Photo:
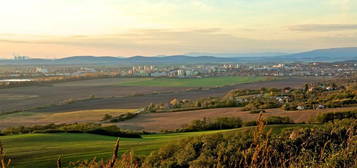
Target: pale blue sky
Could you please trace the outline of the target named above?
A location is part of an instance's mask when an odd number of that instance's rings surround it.
[[[320,48],[357,46],[357,0],[48,0],[15,0],[7,1],[0,1],[0,57],[10,57],[12,52],[16,52],[35,57],[63,57],[73,55],[108,55],[121,56],[142,55],[181,54],[193,52],[212,52],[216,53],[283,51],[300,51]]]

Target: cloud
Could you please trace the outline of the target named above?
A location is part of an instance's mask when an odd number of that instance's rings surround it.
[[[134,30],[124,33],[97,35],[63,36],[62,37],[56,36],[40,37],[36,38],[35,35],[31,35],[31,38],[27,38],[24,34],[21,38],[11,38],[8,36],[5,37],[0,35],[0,43],[43,46],[42,48],[51,49],[45,46],[52,45],[57,45],[71,47],[99,49],[104,50],[116,50],[119,56],[121,51],[130,51],[130,53],[148,55],[180,53],[184,53],[197,51],[218,52],[235,52],[239,50],[247,50],[253,46],[257,46],[258,40],[238,37],[228,33],[218,28],[207,28],[205,29],[140,29]],[[68,52],[66,51],[56,51],[59,52]]]
[[[289,30],[298,31],[308,31],[319,32],[336,31],[353,30],[357,30],[357,24],[305,24],[303,25],[294,25],[289,27]]]
[[[62,36],[47,36],[25,35],[21,35],[22,38],[18,38],[19,35],[0,35],[0,42],[15,43],[49,44],[72,45],[90,46],[94,47],[98,46],[103,47],[130,47],[135,46],[134,48],[140,47],[165,46],[174,45],[172,44],[180,45],[184,45],[192,44],[198,42],[202,40],[201,44],[205,44],[207,42],[213,42],[217,40],[227,40],[237,38],[225,33],[224,33],[218,28],[208,28],[204,29],[138,29],[123,33],[114,34],[92,35],[84,35]]]

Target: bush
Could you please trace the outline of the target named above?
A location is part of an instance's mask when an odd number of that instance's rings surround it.
[[[238,117],[220,117],[220,118],[213,119],[215,120],[205,118],[202,120],[195,120],[191,122],[192,123],[188,125],[183,128],[178,130],[180,132],[200,131],[209,130],[214,130],[227,129],[238,128],[242,127],[243,123],[241,119]]]
[[[141,138],[140,134],[130,131],[124,131],[119,128],[115,126],[108,126],[106,127],[102,127],[86,131],[85,133],[88,133],[102,135],[112,136],[119,137],[136,138]]]
[[[274,116],[270,116],[265,119],[265,123],[266,125],[283,124],[291,124],[294,122],[288,117],[284,117]],[[257,126],[257,121],[253,120],[254,121],[247,121],[243,123],[243,126]]]
[[[137,113],[124,113],[126,114],[122,114],[118,116],[114,117],[113,116],[110,120],[109,118],[109,122],[118,122],[128,120],[133,118],[139,114]]]
[[[241,109],[244,111],[254,111],[262,109],[266,109],[277,108],[281,106],[281,105],[276,102],[275,100],[270,99],[254,98],[256,99],[252,100],[246,105]]]
[[[272,116],[268,117],[265,120],[267,125],[278,124],[291,124],[294,122],[288,117]]]
[[[144,167],[168,167],[172,168],[179,167],[191,168],[212,167],[224,167],[228,168],[251,167],[333,167],[340,167],[345,168],[354,167],[357,163],[357,147],[356,142],[352,140],[357,138],[357,133],[355,128],[357,127],[355,120],[346,120],[341,122],[325,124],[310,128],[295,128],[286,132],[279,133],[278,135],[272,135],[264,131],[264,126],[262,126],[254,132],[235,132],[220,134],[206,135],[184,139],[174,144],[169,144],[150,154],[143,163]]]
[[[109,114],[105,114],[102,120],[102,121],[106,121],[112,119],[113,117],[113,116]]]
[[[316,121],[320,123],[324,123],[335,120],[348,119],[357,119],[357,111],[348,111],[344,112],[336,112],[324,113],[320,114],[316,117]]]
[[[7,128],[0,131],[0,134],[7,135],[19,134],[34,133],[86,133],[102,135],[121,137],[136,138],[141,138],[141,132],[138,132],[123,130],[115,126],[108,126],[104,127],[100,124],[92,123],[75,123],[73,124],[61,124],[57,125],[53,124],[45,125],[38,125],[30,127],[19,127]]]
[[[243,123],[243,126],[256,126],[257,125],[257,121],[253,120],[255,121],[247,121]]]

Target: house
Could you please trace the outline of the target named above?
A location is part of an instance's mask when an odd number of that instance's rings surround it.
[[[44,73],[44,74],[48,73],[48,70],[44,68],[38,67],[36,67],[36,72],[39,73]]]
[[[276,97],[276,100],[280,103],[284,103],[284,98],[282,97]]]
[[[284,93],[289,93],[291,90],[291,88],[289,87],[287,87],[283,89]]]
[[[326,107],[323,105],[318,105],[318,107],[316,108],[320,109],[324,109]]]
[[[329,86],[330,87],[326,87],[326,90],[330,91],[335,90],[334,88]]]
[[[297,108],[295,109],[300,110],[304,110],[306,108],[303,106],[297,106]]]

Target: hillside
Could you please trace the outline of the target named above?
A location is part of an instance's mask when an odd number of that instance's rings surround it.
[[[357,47],[353,47],[349,48],[338,48],[322,49],[305,52],[293,54],[277,57],[274,58],[277,59],[283,59],[285,58],[290,60],[291,62],[296,61],[310,62],[315,61],[332,62],[337,61],[356,60],[357,58]]]
[[[56,161],[59,155],[63,155],[64,161],[65,162],[87,159],[92,159],[95,157],[99,159],[104,158],[106,159],[110,157],[112,153],[112,148],[117,137],[88,134],[79,134],[59,133],[57,134],[28,134],[9,136],[0,136],[0,141],[3,143],[9,157],[13,159],[13,165],[18,168],[26,168],[29,164],[38,168],[55,167]],[[231,130],[221,130],[219,131],[210,131],[186,133],[162,134],[144,135],[143,138],[121,138],[121,153],[133,150],[136,154],[141,156],[150,154],[153,151],[170,142],[174,142],[178,140],[187,137],[226,132]]]

